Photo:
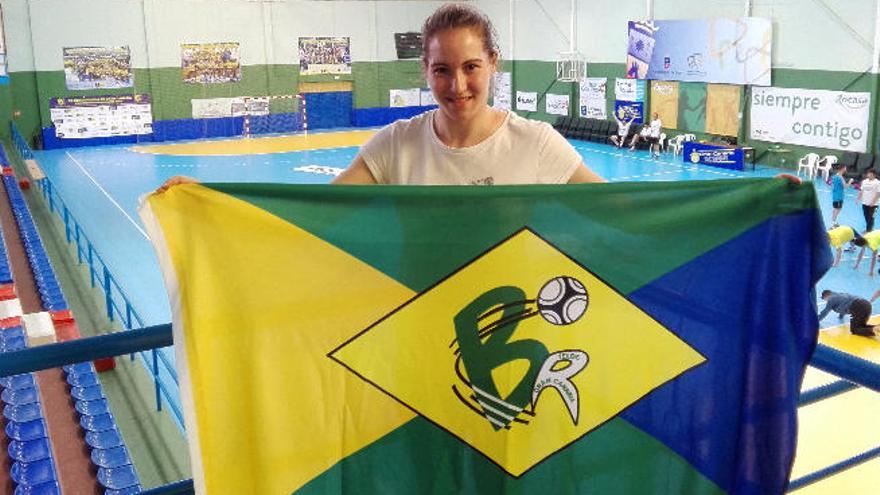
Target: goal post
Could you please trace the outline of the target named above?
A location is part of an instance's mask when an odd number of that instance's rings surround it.
[[[307,100],[305,94],[298,94],[243,97],[243,108],[239,110],[243,118],[243,137],[248,138],[256,134],[281,133],[289,133],[301,130],[306,135],[308,131],[308,123]]]

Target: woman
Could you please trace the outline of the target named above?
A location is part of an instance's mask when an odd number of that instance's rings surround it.
[[[430,16],[423,25],[423,69],[439,108],[408,120],[398,121],[382,129],[363,146],[351,165],[332,182],[336,184],[441,184],[468,185],[604,182],[604,180],[584,165],[581,157],[549,124],[524,119],[511,112],[488,107],[490,85],[497,68],[499,54],[494,29],[486,16],[468,5],[446,4]]]

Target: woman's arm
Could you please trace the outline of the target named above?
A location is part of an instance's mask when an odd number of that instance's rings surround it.
[[[370,185],[378,183],[373,175],[370,171],[362,157],[358,155],[349,166],[341,174],[331,181],[331,184],[364,185]]]
[[[582,162],[580,166],[575,171],[573,175],[568,179],[568,184],[587,183],[603,183],[607,181],[593,171]]]

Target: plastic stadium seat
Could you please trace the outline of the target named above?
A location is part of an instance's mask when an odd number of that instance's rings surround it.
[[[109,406],[106,399],[98,399],[100,400],[88,401],[76,401],[75,405],[75,409],[82,415],[92,416],[95,415],[105,414],[109,412]]]
[[[117,447],[124,446],[124,442],[121,435],[116,428],[113,429],[97,432],[90,431],[85,434],[85,442],[91,447],[95,449],[109,449]]]
[[[14,462],[10,471],[10,475],[14,482],[20,485],[30,486],[34,486],[51,482],[57,480],[54,465],[51,458],[29,463]]]
[[[98,385],[100,384],[96,373],[92,372],[93,373],[85,373],[76,375],[72,374],[68,374],[67,380],[68,384],[74,387],[88,387]]]
[[[99,468],[97,478],[101,485],[109,489],[119,490],[134,486],[139,484],[138,478],[133,466],[129,465],[116,468]]]
[[[6,425],[5,430],[6,435],[12,440],[23,441],[33,440],[39,438],[43,438],[47,436],[47,429],[44,419],[36,419],[36,420],[20,423],[11,421]]]
[[[7,449],[9,456],[12,460],[24,463],[29,463],[45,459],[51,457],[51,447],[48,438],[39,438],[37,439],[22,442],[18,441],[11,441]]]
[[[0,395],[0,399],[3,403],[15,406],[17,406],[34,403],[39,401],[39,391],[35,388],[24,388],[22,389],[5,389]]]
[[[92,362],[82,362],[63,366],[62,369],[69,375],[90,374],[94,374],[95,370],[94,366]]]
[[[5,340],[16,337],[25,337],[25,333],[23,327],[15,327],[11,328],[0,330],[0,340]]]
[[[82,387],[71,387],[71,396],[75,399],[82,401],[89,401],[101,399],[105,397],[100,385],[92,385],[94,386]]]
[[[62,495],[62,493],[59,484],[55,481],[51,481],[35,485],[19,485],[15,490],[13,495]]]
[[[22,423],[42,418],[43,416],[39,403],[33,403],[31,404],[16,406],[8,405],[4,407],[3,414],[5,418],[11,421]]]
[[[82,416],[80,419],[80,426],[86,431],[98,432],[113,429],[116,427],[115,421],[113,417],[109,412],[105,414],[89,416]]]
[[[116,489],[109,489],[104,492],[104,495],[132,495],[141,493],[142,489],[140,485],[134,485],[134,486],[123,488],[125,489],[114,490]]]
[[[93,449],[91,453],[91,459],[94,464],[100,468],[113,468],[131,464],[132,463],[128,453],[124,445],[109,449]]]
[[[0,378],[0,387],[11,389],[17,389],[35,387],[35,382],[34,377],[30,372],[25,374],[13,375]]]
[[[27,348],[27,341],[23,338],[12,338],[7,341],[0,341],[0,353],[18,351]]]

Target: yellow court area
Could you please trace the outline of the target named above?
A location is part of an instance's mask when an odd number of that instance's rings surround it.
[[[857,389],[799,408],[798,412],[799,430],[797,452],[791,479],[796,479],[831,465],[880,446],[880,430],[877,426],[880,412],[880,393],[864,388]],[[851,468],[796,491],[800,495],[875,493],[880,485],[880,459],[875,459]],[[820,331],[819,342],[839,350],[880,365],[880,338],[867,338],[849,334],[847,323]],[[802,390],[807,390],[837,381],[838,377],[810,367],[805,376]]]
[[[366,142],[376,131],[372,130],[332,132],[256,138],[240,138],[224,140],[192,142],[162,145],[133,146],[132,150],[137,152],[168,155],[201,156],[223,156],[278,153],[333,148],[360,146]]]

